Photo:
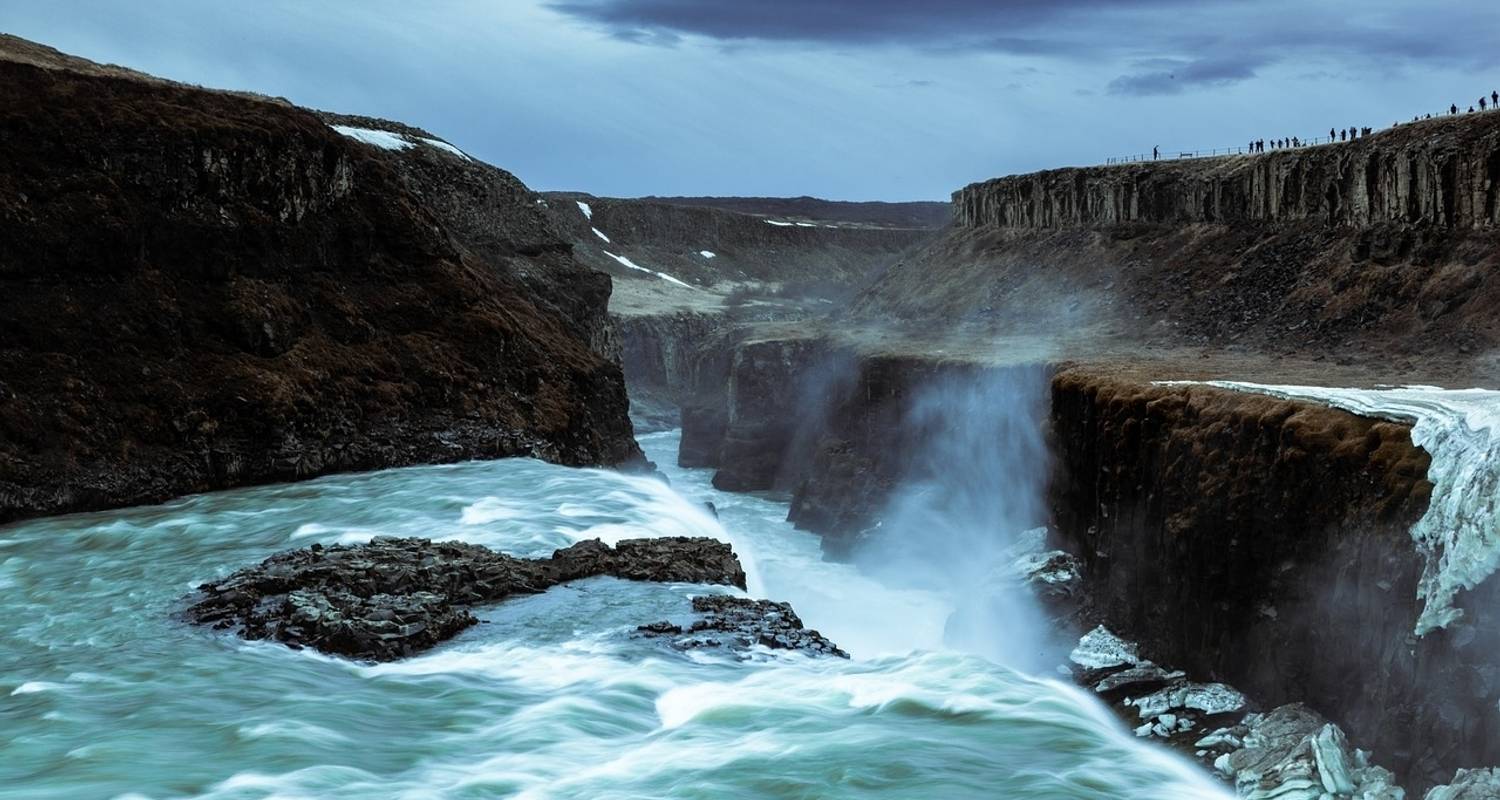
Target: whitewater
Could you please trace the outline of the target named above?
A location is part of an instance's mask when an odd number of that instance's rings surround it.
[[[0,799],[152,798],[767,798],[1223,798],[1223,788],[1188,762],[1137,739],[1098,701],[1058,679],[1021,673],[944,645],[944,629],[955,601],[939,592],[890,587],[849,565],[822,561],[816,536],[790,528],[780,499],[714,491],[708,471],[675,469],[676,431],[642,436],[642,446],[672,482],[518,459],[380,471],[189,497],[165,505],[45,519],[0,529]],[[423,656],[381,665],[359,664],[189,626],[175,616],[192,587],[287,548],[365,541],[379,534],[470,541],[521,555],[538,556],[581,539],[677,535],[710,536],[731,542],[749,573],[749,594],[791,602],[801,617],[854,655],[849,661],[764,652],[749,660],[675,651],[632,634],[636,625],[682,614],[688,596],[731,589],[590,579],[479,610],[483,623]]]

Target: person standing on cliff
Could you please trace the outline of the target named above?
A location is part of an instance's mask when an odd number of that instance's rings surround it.
[[[1487,101],[1485,97],[1481,96],[1479,99],[1479,108],[1481,112],[1486,111]]]
[[[1154,161],[1159,159],[1159,146],[1153,146],[1153,151],[1152,155]]]
[[[1336,138],[1336,134],[1334,130],[1335,129],[1330,129],[1330,134],[1329,136],[1330,142],[1334,139]]]
[[[1498,109],[1500,109],[1500,91],[1492,91],[1491,96],[1491,104]]]
[[[1455,115],[1459,112],[1456,104],[1452,104],[1454,105],[1450,105],[1450,115]]]

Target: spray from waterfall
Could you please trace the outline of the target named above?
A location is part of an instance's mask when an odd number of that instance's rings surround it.
[[[892,584],[943,592],[954,606],[944,634],[947,645],[1028,671],[1053,663],[1045,653],[1048,634],[1036,602],[1010,573],[1023,533],[1046,523],[1045,495],[1049,458],[1045,438],[1048,386],[1047,369],[1036,365],[952,373],[925,384],[905,409],[898,446],[907,448],[905,473],[876,528],[866,532],[852,554],[860,567]]]

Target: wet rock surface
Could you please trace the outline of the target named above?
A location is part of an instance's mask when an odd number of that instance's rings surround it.
[[[817,631],[807,629],[788,603],[721,595],[693,597],[692,610],[702,617],[684,625],[667,620],[640,626],[637,631],[643,635],[668,638],[672,647],[682,650],[713,648],[746,656],[756,646],[777,650],[797,651],[810,655],[849,658],[848,654]]]
[[[1425,795],[1424,800],[1493,800],[1500,797],[1500,767],[1486,769],[1462,769],[1458,771],[1452,783],[1434,788]]]
[[[597,540],[582,541],[542,559],[517,558],[476,545],[411,538],[378,538],[364,545],[312,547],[277,554],[259,564],[200,587],[185,615],[192,622],[228,630],[249,640],[269,640],[362,660],[385,661],[417,654],[477,623],[469,608],[520,594],[535,594],[561,582],[602,575],[645,581],[682,582],[745,586],[745,573],[729,545],[712,539],[677,537],[624,540],[612,548]]]
[[[1370,754],[1352,747],[1341,729],[1302,703],[1285,704],[1266,713],[1252,713],[1253,702],[1235,688],[1222,683],[1190,681],[1184,671],[1165,669],[1141,657],[1137,645],[1120,637],[1101,625],[1085,634],[1070,655],[1070,671],[1076,682],[1091,688],[1135,728],[1136,736],[1161,739],[1165,744],[1189,754],[1234,785],[1238,797],[1251,800],[1403,800],[1405,794],[1392,772],[1372,763]]]

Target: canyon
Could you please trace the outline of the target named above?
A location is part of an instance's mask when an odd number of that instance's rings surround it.
[[[821,536],[827,558],[857,559],[891,521],[894,499],[923,469],[934,422],[914,412],[934,385],[1001,385],[1041,395],[1047,448],[1044,524],[1050,545],[1078,560],[1081,590],[1064,623],[1081,632],[1099,624],[1137,644],[1143,655],[1195,677],[1235,685],[1265,709],[1301,702],[1325,715],[1417,796],[1464,770],[1500,762],[1500,667],[1492,659],[1500,584],[1487,573],[1455,592],[1456,624],[1427,631],[1423,572],[1431,568],[1413,533],[1433,501],[1433,454],[1413,444],[1412,419],[1359,415],[1306,398],[1273,397],[1204,383],[1217,380],[1361,387],[1395,384],[1491,385],[1497,377],[1495,316],[1500,258],[1495,199],[1500,157],[1500,115],[1408,124],[1349,143],[1253,156],[1061,170],[976,183],[953,193],[954,222],[929,243],[879,272],[845,307],[813,319],[744,322],[702,313],[635,318],[623,326],[628,380],[681,406],[680,464],[713,468],[720,490],[778,492],[790,500],[790,521]],[[947,425],[969,424],[951,407]]]
[[[669,597],[675,583],[755,589],[756,568],[712,507],[689,504],[659,482],[641,444],[680,428],[674,467],[713,470],[712,489],[786,502],[786,521],[817,536],[819,579],[854,581],[827,563],[921,573],[937,551],[967,592],[1010,580],[1018,552],[1038,593],[996,613],[987,596],[951,615],[944,630],[1010,646],[1094,690],[1137,730],[1217,769],[1246,796],[1401,798],[1484,797],[1500,763],[1500,589],[1489,535],[1457,542],[1418,537],[1435,509],[1473,524],[1464,490],[1494,493],[1493,464],[1446,464],[1417,417],[1243,383],[1368,388],[1424,382],[1451,389],[1500,381],[1500,113],[1424,121],[1338,144],[1246,156],[1054,170],[972,183],[943,203],[838,203],[807,198],[605,198],[579,192],[536,192],[422,127],[295,106],[283,99],[176,84],[0,36],[0,524],[174,500],[121,518],[214,518],[215,491],[290,482],[333,505],[427,504],[415,530],[393,539],[286,515],[257,533],[243,571],[198,581],[207,561],[171,565],[176,586],[197,579],[187,618],[259,639],[396,665],[492,620],[470,609],[534,594],[543,632],[574,625],[549,609],[634,604],[630,638],[570,640],[543,665],[582,663],[579,654],[659,640],[677,656],[713,647],[750,662],[778,649],[846,660],[855,648],[802,625],[806,606],[735,596]],[[639,728],[668,730],[694,720],[694,697],[658,695]],[[85,515],[35,529],[108,544],[112,522]],[[298,488],[264,486],[266,513],[297,507]],[[966,527],[919,526],[932,509],[967,514]],[[489,533],[503,528],[508,555],[453,537]],[[1483,416],[1464,416],[1453,435],[1494,436]],[[419,488],[388,498],[368,488],[390,478]],[[1047,622],[1035,640],[1021,638],[1021,613]],[[509,506],[492,484],[541,495]],[[388,468],[443,464],[457,471],[404,473]],[[518,458],[489,472],[478,460]]]

